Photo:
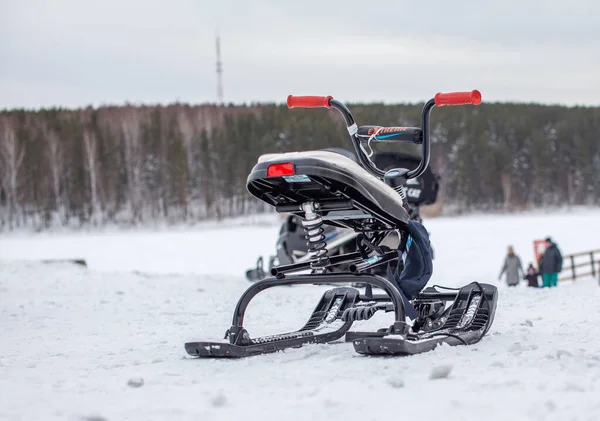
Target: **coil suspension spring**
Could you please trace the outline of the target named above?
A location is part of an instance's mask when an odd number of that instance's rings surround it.
[[[403,185],[401,185],[392,188],[400,195],[401,198],[403,203],[406,203],[407,199],[407,198],[404,187]]]
[[[301,222],[305,231],[307,241],[308,251],[311,261],[310,265],[312,269],[320,273],[323,273],[330,263],[328,255],[327,244],[325,240],[326,236],[324,235],[323,222],[322,217],[315,211],[315,202],[309,202],[303,203],[302,207],[305,213],[305,219]]]
[[[404,205],[407,203],[407,198],[406,194],[405,185],[407,181],[406,176],[408,170],[400,168],[395,168],[387,171],[384,176],[384,180],[388,186],[392,187],[392,189],[398,193]],[[394,182],[399,185],[394,187],[392,184]]]

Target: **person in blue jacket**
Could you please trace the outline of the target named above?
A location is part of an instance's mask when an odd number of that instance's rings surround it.
[[[558,282],[558,274],[562,271],[563,259],[561,252],[553,241],[551,237],[547,237],[545,240],[546,249],[540,259],[539,265],[541,276],[542,274],[543,287],[556,287]]]

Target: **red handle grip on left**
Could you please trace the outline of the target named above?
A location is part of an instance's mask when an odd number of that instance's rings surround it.
[[[477,89],[469,92],[462,92],[440,93],[436,94],[434,98],[434,102],[438,107],[448,105],[464,105],[469,104],[478,105],[482,102],[482,97],[481,93]]]
[[[330,101],[334,97],[330,96],[297,96],[289,95],[287,98],[287,105],[290,109],[295,107],[300,108],[331,108]]]

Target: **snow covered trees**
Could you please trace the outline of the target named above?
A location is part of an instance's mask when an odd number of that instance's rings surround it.
[[[339,147],[352,148],[338,114],[320,110],[299,110],[291,112],[284,106],[268,105],[218,107],[211,105],[194,106],[174,104],[167,106],[132,106],[92,108],[78,110],[0,111],[0,230],[26,225],[42,228],[55,224],[145,223],[155,221],[181,222],[238,215],[266,209],[264,204],[252,199],[245,190],[246,177],[261,153]],[[600,203],[600,108],[573,108],[524,104],[484,104],[478,107],[457,107],[432,115],[432,168],[441,175],[441,190],[445,209],[513,209],[529,207]],[[421,105],[372,105],[351,106],[359,124],[399,125],[419,125]],[[382,150],[408,147],[395,145],[378,145]]]

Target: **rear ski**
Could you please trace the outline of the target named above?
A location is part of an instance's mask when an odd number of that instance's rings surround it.
[[[193,342],[184,344],[186,351],[191,355],[201,357],[212,357],[216,358],[225,357],[236,358],[275,352],[288,348],[298,348],[305,344],[333,342],[343,337],[353,323],[340,320],[339,314],[354,304],[358,298],[358,291],[352,288],[345,288],[341,287],[326,291],[305,325],[297,331],[286,333],[256,338],[251,338],[246,330],[241,325],[237,326],[235,324],[226,332],[225,339],[230,339],[230,343],[204,342]]]

